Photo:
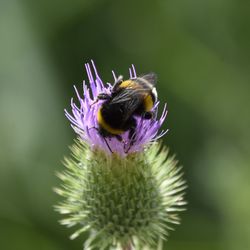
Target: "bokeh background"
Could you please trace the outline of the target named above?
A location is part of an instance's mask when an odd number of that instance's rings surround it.
[[[57,222],[60,217],[53,209],[53,205],[60,199],[51,189],[59,183],[54,172],[64,169],[60,160],[69,153],[68,145],[72,144],[74,135],[64,115],[63,109],[69,106],[70,98],[74,94],[72,84],[79,86],[86,77],[83,64],[93,58],[104,81],[112,82],[112,68],[119,74],[128,75],[128,67],[134,62],[139,73],[155,71],[159,76],[158,90],[162,104],[167,101],[169,112],[165,127],[171,129],[165,137],[165,142],[178,157],[180,164],[184,166],[185,176],[189,186],[186,197],[189,203],[187,211],[182,214],[182,224],[176,228],[165,245],[166,249],[181,250],[246,250],[250,248],[250,99],[250,1],[242,0],[165,0],[148,1],[82,0],[70,1],[48,0],[33,1],[29,0],[0,0],[0,250],[72,250],[82,249],[83,237],[71,242],[68,237],[74,230],[61,227]]]

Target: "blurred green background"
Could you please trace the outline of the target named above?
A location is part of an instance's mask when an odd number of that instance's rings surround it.
[[[171,235],[165,249],[182,250],[236,250],[246,250],[250,248],[250,100],[250,0],[176,0],[136,1],[128,0],[123,2],[112,0],[73,1],[45,0],[36,1],[26,0],[1,0],[0,7],[0,250],[55,250],[82,249],[83,237],[71,242],[68,237],[73,230],[62,227],[57,222],[60,217],[52,208],[59,198],[51,189],[59,183],[54,172],[63,169],[60,159],[69,154],[68,147],[76,137],[64,115],[63,109],[69,106],[70,98],[74,94],[72,84],[79,86],[86,76],[83,64],[93,58],[104,81],[112,81],[111,69],[126,76],[131,63],[135,64],[139,74],[154,70],[159,76],[158,90],[162,104],[167,101],[169,112],[165,126],[171,130],[165,137],[165,142],[177,156],[184,169],[186,178],[189,186],[186,197],[189,203],[187,211],[182,214],[182,223]]]

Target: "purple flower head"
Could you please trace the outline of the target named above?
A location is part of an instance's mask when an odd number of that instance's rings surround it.
[[[83,98],[80,94],[76,87],[74,86],[75,91],[79,102],[79,106],[74,103],[73,97],[71,100],[71,104],[72,114],[65,110],[66,117],[71,121],[71,125],[75,132],[93,148],[97,147],[104,150],[108,153],[117,153],[122,156],[135,152],[142,151],[145,145],[162,137],[167,131],[162,131],[159,135],[158,132],[166,117],[167,114],[166,103],[161,116],[158,120],[155,118],[149,119],[144,119],[146,118],[136,116],[136,125],[135,132],[130,139],[128,130],[120,135],[123,140],[118,140],[115,136],[107,137],[103,137],[99,132],[99,126],[97,120],[97,113],[103,102],[103,100],[96,101],[98,96],[100,93],[111,94],[113,86],[110,83],[104,84],[99,76],[93,61],[91,61],[91,64],[84,64],[87,72],[90,88],[83,81]],[[130,79],[133,79],[137,77],[135,68],[132,64],[132,68],[129,68]],[[159,102],[156,102],[153,108],[153,111],[156,117]],[[114,82],[118,79],[113,71]]]

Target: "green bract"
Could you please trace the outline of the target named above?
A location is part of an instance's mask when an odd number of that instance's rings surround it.
[[[80,139],[71,147],[72,153],[72,159],[66,158],[65,163],[67,170],[57,176],[63,181],[61,187],[55,191],[63,197],[64,201],[55,208],[66,217],[60,222],[70,227],[75,225],[79,228],[70,238],[75,238],[81,233],[86,231],[90,234],[84,245],[84,249],[157,249],[158,243],[166,238],[171,223],[178,224],[179,219],[177,214],[185,203],[183,200],[183,191],[185,187],[179,167],[176,167],[176,162],[173,157],[168,157],[168,151],[158,143],[154,143],[141,152],[128,155],[127,157],[123,157],[113,154],[112,156],[108,155],[99,149],[92,149]]]

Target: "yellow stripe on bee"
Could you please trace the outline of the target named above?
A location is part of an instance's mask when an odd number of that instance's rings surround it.
[[[152,97],[149,93],[148,95],[146,95],[143,101],[144,107],[146,109],[144,110],[148,112],[152,110],[150,109],[152,109],[154,104],[153,101]]]
[[[125,80],[127,81],[123,81],[119,86],[119,87],[124,88],[134,88],[138,87],[136,83],[134,81],[130,80]]]
[[[119,129],[112,128],[108,123],[107,125],[107,123],[103,118],[102,114],[101,113],[101,107],[98,111],[97,116],[97,120],[99,125],[104,129],[111,134],[116,135],[122,134],[122,133],[126,131]]]

